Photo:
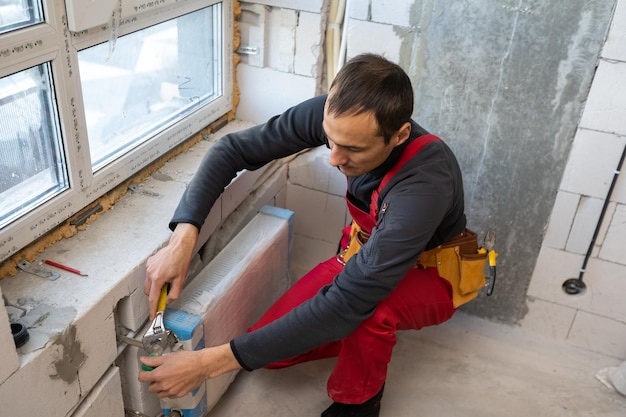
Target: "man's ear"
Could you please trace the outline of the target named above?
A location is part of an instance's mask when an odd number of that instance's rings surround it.
[[[410,136],[411,129],[411,125],[409,122],[405,122],[401,127],[396,133],[394,136],[395,138],[395,142],[394,147],[403,144]]]

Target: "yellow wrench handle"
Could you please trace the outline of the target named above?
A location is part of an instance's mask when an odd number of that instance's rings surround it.
[[[157,312],[161,312],[165,310],[166,308],[167,297],[169,285],[168,283],[161,288],[161,290],[158,303]]]

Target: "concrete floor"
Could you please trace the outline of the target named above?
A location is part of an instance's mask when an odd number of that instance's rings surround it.
[[[381,417],[453,417],[457,416],[470,417],[545,417],[576,416],[626,417],[626,398],[598,381],[594,376],[600,369],[619,365],[621,360],[595,354],[527,333],[522,330],[457,313],[450,321],[440,326],[416,331],[402,332],[391,363],[381,410]],[[268,371],[241,372],[213,410],[209,413],[209,417],[317,417],[330,403],[325,390],[326,379],[335,361],[330,359],[298,365],[288,369]]]

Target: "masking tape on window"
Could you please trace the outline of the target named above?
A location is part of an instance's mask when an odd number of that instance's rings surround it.
[[[120,26],[122,10],[122,0],[118,0],[117,8],[113,10],[111,17],[111,21],[109,27],[110,25],[111,30],[108,45],[109,43],[109,50],[108,55],[105,61],[106,63],[114,52],[117,38],[117,34]]]

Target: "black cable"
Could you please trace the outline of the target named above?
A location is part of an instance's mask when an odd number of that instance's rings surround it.
[[[610,198],[612,194],[626,156],[626,146],[624,146],[617,168],[614,172],[614,175],[605,199],[603,205],[599,218],[582,265],[580,271],[578,278],[572,278],[565,281],[562,285],[563,290],[567,293],[573,295],[582,292],[586,287],[583,278],[588,261],[595,246],[595,243],[601,227],[608,206],[610,202]]]

